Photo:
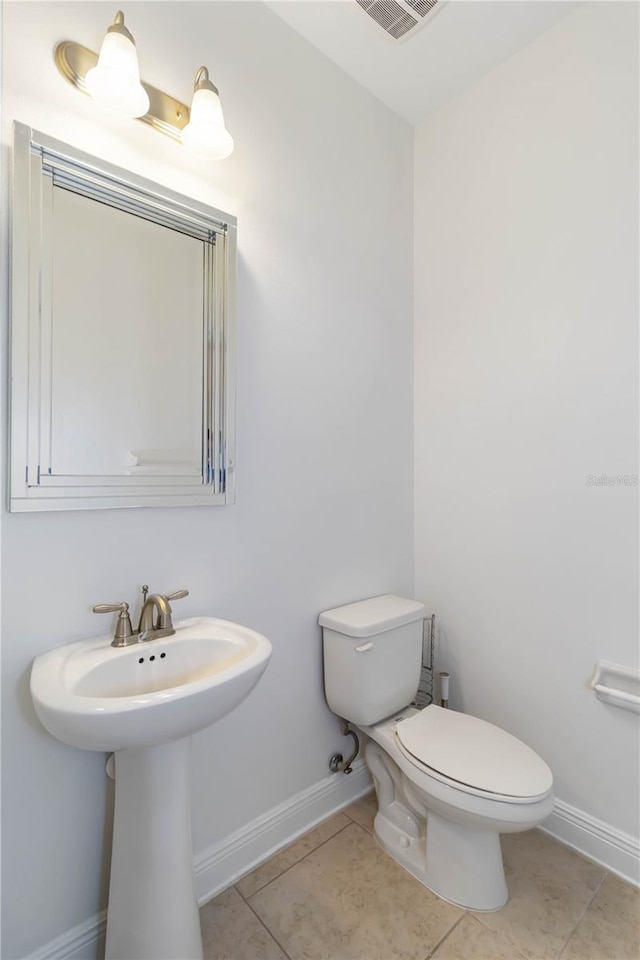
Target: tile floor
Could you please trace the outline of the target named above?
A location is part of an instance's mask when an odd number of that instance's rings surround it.
[[[380,850],[372,835],[375,801],[373,793],[324,822],[279,853],[201,909],[205,960],[452,960],[640,960],[640,892],[598,866],[536,831],[503,837],[503,847],[510,901],[499,913],[474,914],[439,900]]]

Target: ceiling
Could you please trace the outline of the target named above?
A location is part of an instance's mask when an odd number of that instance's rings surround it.
[[[574,0],[441,0],[436,12],[426,24],[401,41],[395,41],[364,12],[355,0],[266,0],[269,8],[397,114],[412,124],[418,124],[435,110],[506,59],[576,7]]]

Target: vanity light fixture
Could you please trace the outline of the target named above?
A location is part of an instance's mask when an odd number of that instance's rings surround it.
[[[56,47],[54,56],[57,68],[65,79],[83,93],[125,116],[138,119],[171,138],[183,143],[188,150],[199,156],[212,160],[222,159],[230,155],[234,146],[233,139],[225,127],[218,90],[211,81],[206,67],[199,67],[195,77],[192,108],[140,79],[137,56],[134,38],[125,25],[123,12],[118,11],[112,25],[108,28],[99,56],[87,48],[72,41],[63,41]]]

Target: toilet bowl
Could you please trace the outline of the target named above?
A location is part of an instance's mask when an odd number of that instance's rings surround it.
[[[549,767],[533,750],[501,728],[474,717],[433,705],[420,710],[410,705],[418,687],[421,666],[424,607],[415,601],[393,596],[380,596],[327,611],[318,618],[323,630],[325,692],[330,709],[353,724],[369,739],[364,754],[374,782],[378,803],[373,832],[387,853],[439,897],[474,911],[498,911],[508,899],[499,834],[522,831],[538,826],[554,807],[553,778]]]
[[[375,725],[359,727],[370,739],[364,754],[375,785],[379,808],[374,823],[375,834],[387,853],[436,894],[454,904],[478,911],[499,910],[508,900],[499,834],[528,830],[538,825],[553,810],[552,772],[532,750],[497,727],[476,718],[431,705],[418,712],[413,706]],[[443,734],[454,755],[448,762],[444,751],[440,752],[437,770],[419,758],[431,759],[429,745]],[[468,782],[454,778],[463,774]]]

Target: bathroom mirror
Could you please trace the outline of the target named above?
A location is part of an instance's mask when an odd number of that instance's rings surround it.
[[[11,322],[12,349],[10,510],[15,511],[230,503],[234,498],[234,351],[233,306],[236,245],[236,218],[89,156],[21,124],[14,123],[14,149]]]

